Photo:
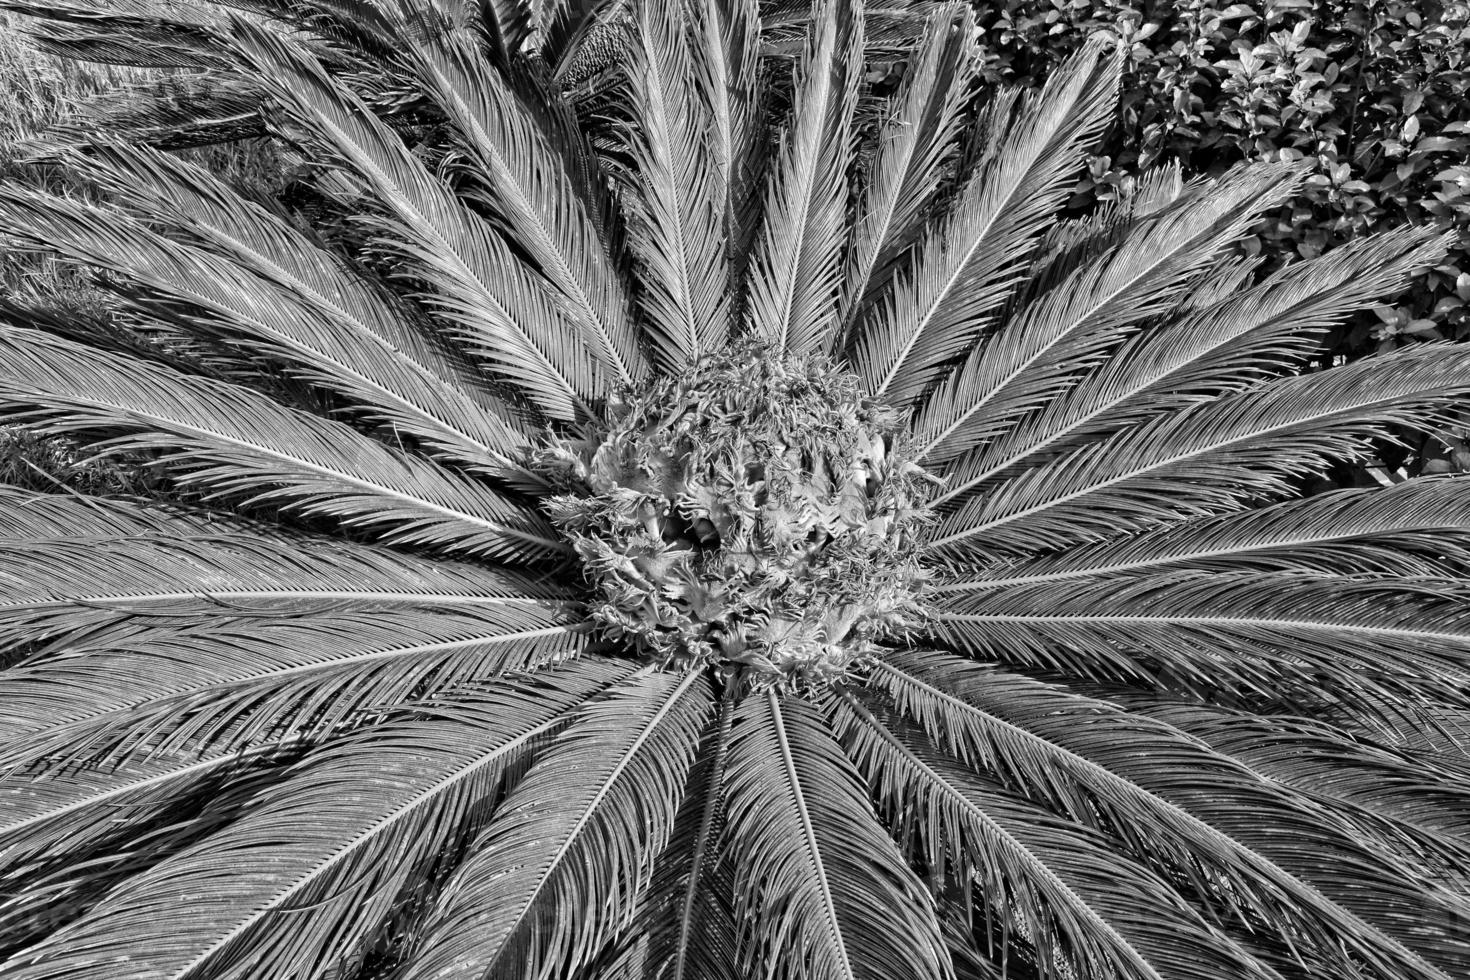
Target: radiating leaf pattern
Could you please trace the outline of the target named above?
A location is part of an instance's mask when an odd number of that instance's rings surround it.
[[[1440,262],[1452,239],[1426,226],[1370,238],[1270,270],[1237,247],[1306,175],[1305,163],[1233,168],[1204,181],[1161,166],[1085,214],[1058,215],[1117,101],[1122,45],[1101,34],[1030,93],[987,85],[971,7],[946,0],[236,0],[45,5],[6,0],[70,55],[188,69],[176,95],[107,103],[23,148],[74,184],[0,183],[0,239],[88,275],[97,308],[0,296],[0,418],[150,471],[146,499],[0,488],[0,980],[1462,980],[1470,964],[1470,481],[1457,475],[1301,496],[1303,476],[1462,424],[1470,355],[1450,344],[1422,345],[1341,367],[1318,357],[1323,332]],[[171,151],[241,137],[270,138],[296,169],[290,197],[265,200]]]

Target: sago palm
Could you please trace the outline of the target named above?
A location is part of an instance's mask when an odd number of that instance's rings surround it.
[[[1034,93],[975,91],[971,22],[964,8],[928,4],[917,29],[875,32],[861,5],[829,0],[765,33],[756,0],[545,5],[240,1],[206,17],[130,2],[97,21],[130,48],[180,52],[260,96],[263,120],[314,168],[328,222],[320,229],[159,150],[98,139],[63,155],[86,196],[0,189],[0,228],[13,243],[80,263],[117,299],[121,326],[97,329],[11,303],[0,337],[0,402],[27,424],[167,469],[176,492],[151,502],[0,492],[0,761],[0,979],[287,978],[1089,978],[1093,980],[1457,980],[1470,971],[1470,760],[1457,738],[1470,705],[1470,483],[1449,478],[1300,498],[1298,477],[1405,431],[1446,425],[1470,387],[1470,350],[1431,344],[1328,370],[1306,371],[1318,333],[1438,259],[1444,239],[1409,229],[1272,271],[1253,268],[1232,246],[1303,177],[1288,163],[1186,184],[1162,171],[1087,218],[1058,220],[1082,156],[1112,113],[1119,57],[1099,38]],[[564,69],[592,39],[616,52],[574,98]],[[60,21],[84,54],[89,20]]]

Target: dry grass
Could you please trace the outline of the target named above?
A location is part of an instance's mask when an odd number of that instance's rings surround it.
[[[16,142],[39,132],[53,123],[71,115],[92,96],[133,83],[157,80],[163,73],[154,70],[82,63],[52,57],[38,50],[25,30],[24,19],[0,12],[0,159],[9,159],[9,151]]]

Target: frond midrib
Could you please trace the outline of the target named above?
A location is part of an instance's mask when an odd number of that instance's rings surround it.
[[[131,702],[103,708],[49,725],[25,729],[23,734],[33,739],[43,735],[53,738],[69,729],[82,728],[111,715],[155,715],[167,709],[167,702],[194,697],[203,691],[224,691],[324,671],[338,670],[348,666],[436,652],[450,652],[479,646],[521,641],[560,634],[571,634],[576,627],[562,625],[497,635],[388,648],[326,659],[231,678],[203,680],[188,687],[178,687],[163,693],[150,692]],[[6,759],[15,757],[14,750],[0,751],[0,765]]]
[[[552,854],[515,918],[501,935],[512,935],[536,905],[535,899],[550,881],[580,837],[582,831],[591,820],[603,801],[665,718],[701,676],[700,670],[688,670],[670,693],[665,696],[662,703],[637,734],[614,765],[601,779],[598,788]],[[648,666],[642,668],[627,679],[632,680],[654,673],[654,667]]]
[[[401,503],[412,509],[423,510],[549,550],[554,553],[567,553],[569,549],[565,542],[553,537],[544,537],[508,524],[502,524],[397,490],[380,483],[313,461],[302,458],[301,454],[289,454],[262,443],[256,443],[193,425],[182,419],[166,418],[169,427],[192,435],[201,442],[221,444],[252,452],[264,457],[289,461],[291,465]],[[92,407],[98,413],[114,414],[120,411],[134,412],[129,409],[100,400],[74,395],[67,398],[68,402]]]
[[[823,913],[827,919],[831,936],[847,976],[851,978],[856,977],[842,934],[841,924],[838,920],[831,887],[822,859],[816,831],[805,799],[782,714],[779,696],[772,690],[765,694],[772,722],[773,736],[778,747],[782,769],[792,794],[795,814],[798,821],[808,865],[811,869],[821,896]]]

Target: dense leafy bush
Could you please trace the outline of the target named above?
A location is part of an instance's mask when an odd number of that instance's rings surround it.
[[[1091,33],[1104,28],[1120,32],[1132,45],[1118,122],[1093,160],[1072,204],[1079,207],[1116,193],[1116,186],[1144,167],[1176,159],[1188,173],[1218,172],[1241,160],[1312,159],[1316,171],[1296,197],[1265,223],[1248,246],[1274,264],[1296,257],[1311,257],[1372,230],[1436,221],[1470,229],[1470,4],[1456,0],[1276,0],[1242,4],[1219,0],[989,0],[976,3],[989,80],[1037,84]],[[1352,356],[1418,339],[1470,337],[1470,243],[1470,238],[1393,305],[1346,325],[1337,338],[1336,353]]]

